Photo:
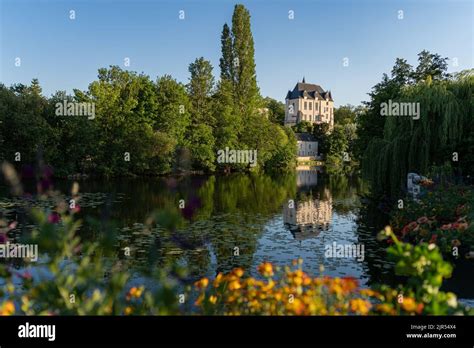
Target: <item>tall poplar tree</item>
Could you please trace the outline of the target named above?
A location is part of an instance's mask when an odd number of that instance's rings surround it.
[[[250,13],[243,5],[239,4],[235,6],[232,21],[232,78],[234,86],[234,99],[236,103],[236,107],[241,117],[246,117],[255,112],[259,97],[259,91],[256,79],[256,68],[254,56],[254,42],[250,24]]]
[[[222,30],[221,39],[221,48],[222,56],[220,59],[221,79],[232,81],[232,66],[233,58],[232,45],[232,41],[231,32],[229,26],[225,23]]]

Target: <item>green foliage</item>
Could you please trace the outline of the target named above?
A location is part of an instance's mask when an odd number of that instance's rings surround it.
[[[447,62],[448,58],[443,58],[438,54],[433,54],[426,50],[424,50],[418,54],[418,65],[416,69],[412,74],[415,81],[422,81],[427,80],[428,76],[433,80],[444,80],[452,76],[446,72],[447,70],[448,64]]]
[[[249,11],[242,5],[237,5],[232,16],[232,28],[224,24],[221,40],[222,52],[220,82],[215,86],[211,63],[201,56],[189,65],[190,78],[186,86],[167,75],[161,76],[154,82],[146,75],[124,70],[117,66],[99,69],[97,80],[91,83],[86,91],[74,90],[74,95],[68,95],[64,92],[56,92],[50,99],[42,96],[40,83],[35,78],[30,86],[14,85],[10,89],[0,84],[0,159],[32,166],[38,156],[54,169],[55,175],[87,174],[103,176],[156,175],[168,173],[174,170],[199,170],[209,172],[216,170],[249,170],[248,166],[237,164],[216,164],[216,152],[227,147],[236,150],[258,150],[259,166],[270,168],[270,163],[264,164],[272,158],[277,168],[287,168],[293,165],[289,142],[293,135],[285,131],[281,126],[284,115],[283,104],[272,99],[262,100],[257,87],[253,37],[251,32]],[[78,103],[89,103],[94,106],[94,117],[56,115],[56,105],[64,101]],[[269,108],[268,119],[260,112],[263,107]],[[21,156],[21,163],[14,160],[18,152]]]
[[[295,136],[291,129],[286,126],[284,129],[287,140],[283,140],[278,142],[276,146],[276,149],[271,152],[273,153],[265,164],[265,169],[269,171],[289,171],[294,169],[296,158],[296,151],[297,145]]]
[[[469,313],[458,305],[455,294],[440,291],[444,279],[449,278],[452,273],[452,267],[449,262],[444,261],[442,256],[436,245],[424,243],[414,246],[410,244],[400,242],[388,225],[378,236],[382,239],[389,237],[394,243],[387,250],[388,258],[395,262],[395,271],[397,275],[406,277],[406,283],[397,287],[394,297],[392,291],[389,291],[387,286],[380,286],[381,290],[391,297],[393,302],[400,302],[403,308],[406,297],[413,298],[416,302],[421,303],[419,314],[440,315]],[[401,301],[400,293],[403,297]]]
[[[268,97],[264,99],[265,107],[268,108],[269,112],[269,120],[273,122],[283,126],[284,125],[285,111],[285,104],[269,97]]]
[[[40,89],[34,80],[31,88],[23,85],[14,85],[9,89],[0,84],[0,159],[15,162],[15,157],[18,152],[21,156],[21,162],[26,163],[31,163],[35,161],[38,151],[42,151],[49,155],[51,151],[55,151],[47,146],[51,139],[54,133],[45,118],[48,111],[48,104],[45,100],[39,93]]]
[[[256,79],[256,68],[254,54],[254,44],[253,37],[250,26],[250,13],[243,5],[239,4],[235,6],[232,18],[232,76],[234,101],[237,113],[242,117],[247,117],[254,113],[260,97]]]
[[[184,275],[183,270],[176,266],[169,268],[154,269],[155,262],[150,262],[150,269],[143,279],[152,279],[158,285],[154,288],[130,287],[131,275],[118,257],[109,251],[115,242],[115,234],[103,225],[98,231],[102,237],[99,242],[92,242],[80,238],[78,232],[82,221],[75,219],[75,210],[68,207],[57,193],[50,192],[47,198],[59,202],[54,210],[35,208],[28,212],[35,226],[33,233],[22,235],[22,243],[37,244],[40,255],[37,263],[29,263],[21,271],[4,264],[0,264],[0,275],[2,279],[0,294],[4,308],[7,303],[11,311],[6,313],[0,309],[0,314],[33,315],[145,315],[167,315],[180,313],[177,295],[177,281],[168,275],[175,274],[180,277]],[[154,222],[160,223],[165,227],[170,227],[166,222],[172,214],[165,214],[166,218],[160,215],[154,218]],[[75,191],[72,196],[79,202],[81,197]]]
[[[359,106],[355,107],[349,104],[347,104],[334,109],[334,123],[337,124],[342,125],[351,124],[355,124],[360,113],[364,110],[362,106]]]
[[[415,72],[410,72],[410,68],[404,60],[397,59],[397,65],[393,68],[391,80],[385,74],[382,82],[376,85],[370,95],[372,100],[367,103],[367,111],[359,117],[356,145],[357,150],[356,154],[361,160],[364,175],[372,182],[375,191],[396,196],[405,186],[406,174],[410,172],[427,173],[431,166],[450,162],[467,175],[472,167],[469,154],[461,145],[465,145],[469,149],[472,136],[474,101],[473,87],[474,81],[473,77],[468,75],[447,80],[445,59],[424,51],[419,56],[419,65]],[[380,112],[381,104],[389,101],[419,103],[421,115],[419,121],[409,117],[383,117]],[[466,161],[453,162],[453,152],[464,155]]]
[[[201,57],[190,64],[189,71],[191,75],[189,83],[187,87],[190,101],[192,105],[191,118],[191,125],[188,129],[188,134],[186,140],[191,150],[193,165],[194,168],[212,171],[215,169],[215,140],[213,132],[213,126],[215,126],[215,116],[213,113],[213,105],[212,95],[214,88],[214,78],[212,74],[213,67],[210,62]]]
[[[294,132],[297,133],[304,133],[309,132],[310,134],[313,130],[313,124],[308,121],[301,121],[292,127]]]

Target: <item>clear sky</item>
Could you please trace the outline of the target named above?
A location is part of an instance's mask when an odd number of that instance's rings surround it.
[[[331,90],[336,104],[358,104],[367,98],[367,91],[381,79],[382,73],[390,71],[396,57],[406,58],[412,65],[416,64],[417,53],[424,49],[450,58],[450,72],[474,67],[474,0],[469,0],[255,0],[241,2],[250,10],[255,46],[258,83],[262,94],[283,101],[287,91],[305,76],[307,81]],[[9,85],[13,83],[28,83],[36,76],[40,81],[44,94],[48,96],[57,90],[87,89],[88,84],[96,78],[98,68],[113,65],[124,66],[124,58],[130,57],[130,70],[145,73],[155,79],[158,75],[169,74],[184,84],[189,79],[188,64],[201,55],[212,62],[215,76],[219,76],[220,38],[223,23],[230,23],[234,5],[239,2],[226,0],[123,0],[119,1],[91,0],[78,1],[38,0],[0,0],[1,7],[0,36],[0,82]],[[185,10],[185,20],[179,20],[179,10]],[[21,58],[21,66],[15,67],[15,57]],[[70,20],[70,9],[75,11],[76,19]],[[289,10],[294,11],[294,19],[289,19]],[[348,58],[348,67],[343,66],[344,58]]]

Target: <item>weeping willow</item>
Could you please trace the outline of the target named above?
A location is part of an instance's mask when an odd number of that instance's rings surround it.
[[[369,143],[362,159],[362,169],[364,176],[370,180],[374,191],[386,193],[394,197],[405,189],[407,173],[412,172],[427,174],[431,166],[449,163],[457,165],[453,160],[453,153],[457,152],[460,160],[474,157],[474,153],[466,153],[461,145],[463,137],[474,137],[474,75],[470,74],[452,80],[432,82],[428,81],[404,87],[399,98],[393,102],[408,103],[420,103],[420,118],[407,117],[381,116],[386,117],[382,138],[375,138]]]

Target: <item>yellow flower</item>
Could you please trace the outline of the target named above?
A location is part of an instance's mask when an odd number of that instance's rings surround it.
[[[337,295],[342,295],[343,291],[343,289],[341,285],[337,282],[334,282],[331,286],[329,290]]]
[[[241,268],[235,268],[233,271],[233,272],[236,276],[240,278],[241,277],[243,276],[244,272],[245,271]]]
[[[295,285],[299,286],[303,284],[303,280],[302,277],[297,276],[293,278],[293,281]]]
[[[305,309],[305,304],[299,299],[297,298],[296,297],[291,305],[291,308],[297,316],[298,315],[304,314],[303,313]]]
[[[213,287],[218,287],[220,284],[223,278],[223,274],[221,273],[219,273],[214,280],[213,285],[215,286]]]
[[[229,286],[229,290],[236,290],[241,288],[241,285],[239,281],[237,280],[233,280],[235,281],[230,282]]]
[[[132,314],[133,310],[131,307],[127,306],[125,309],[125,315],[128,315]]]
[[[217,301],[217,297],[213,295],[212,294],[209,298],[209,302],[213,304],[215,304]]]
[[[262,287],[262,291],[267,292],[271,290],[275,285],[274,281],[270,279],[267,285],[266,285]]]

